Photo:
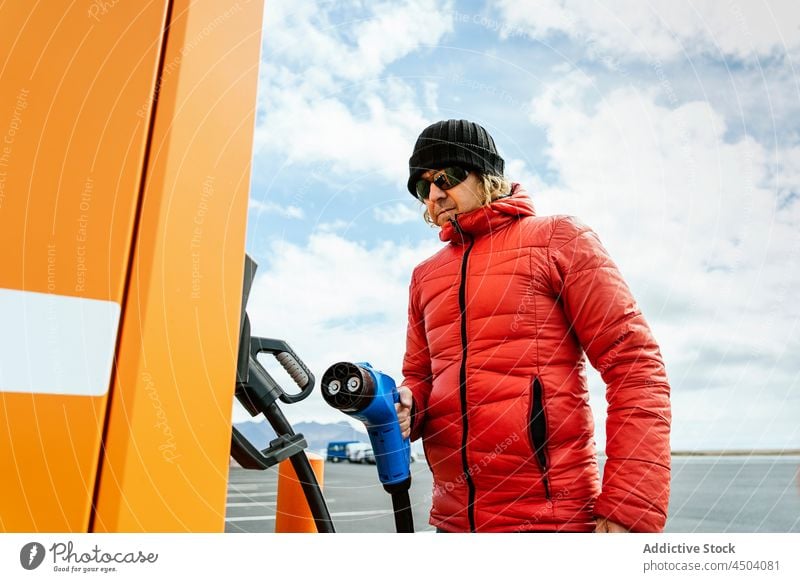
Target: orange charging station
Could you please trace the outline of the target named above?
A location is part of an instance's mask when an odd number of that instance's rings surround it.
[[[262,25],[263,0],[164,0],[31,3],[13,0],[0,7],[0,374],[0,532],[222,532],[224,525],[245,249],[245,235]]]

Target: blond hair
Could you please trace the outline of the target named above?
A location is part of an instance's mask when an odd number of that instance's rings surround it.
[[[477,173],[478,179],[478,191],[477,195],[480,201],[480,206],[485,206],[489,204],[500,197],[508,195],[511,191],[511,182],[502,176],[488,175]],[[439,227],[431,218],[426,205],[423,215],[424,221],[433,227]]]

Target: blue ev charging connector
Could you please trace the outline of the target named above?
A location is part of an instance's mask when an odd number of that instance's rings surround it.
[[[397,417],[395,406],[399,399],[395,381],[388,375],[375,369],[367,362],[339,362],[329,367],[322,376],[321,389],[324,398],[329,405],[363,422],[367,430],[375,457],[379,478],[385,490],[392,495],[397,532],[413,532],[413,523],[408,492],[411,483],[410,460],[410,438],[403,439]]]

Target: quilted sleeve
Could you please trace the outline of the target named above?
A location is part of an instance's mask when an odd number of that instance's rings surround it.
[[[595,233],[573,217],[562,217],[557,221],[548,247],[552,281],[575,332],[592,365],[599,371],[606,385],[607,412],[606,431],[606,461],[603,477],[602,491],[595,504],[594,513],[639,532],[661,532],[666,522],[670,483],[670,389],[663,360],[653,335],[622,276]]]
[[[416,272],[410,285],[409,298],[407,339],[402,371],[404,377],[403,384],[412,391],[413,396],[411,440],[416,440],[421,437],[424,423],[428,399],[432,388],[432,377],[430,355],[425,333],[424,316],[418,302],[418,295],[415,290]]]

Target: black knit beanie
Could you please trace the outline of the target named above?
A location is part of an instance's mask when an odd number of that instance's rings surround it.
[[[497,151],[493,138],[481,125],[465,120],[448,120],[436,122],[424,129],[416,141],[412,155],[409,160],[409,168],[410,176],[407,184],[409,192],[416,197],[416,183],[422,174],[431,169],[440,169],[451,166],[458,166],[471,170],[476,170],[489,175],[503,176],[504,168],[504,161]]]

